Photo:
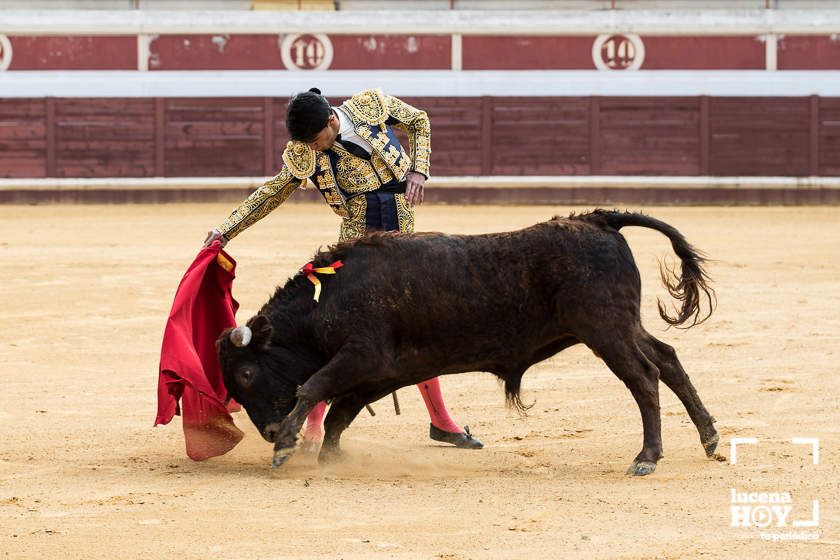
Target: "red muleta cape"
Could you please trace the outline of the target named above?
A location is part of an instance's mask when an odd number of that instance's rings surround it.
[[[190,266],[179,284],[163,336],[158,383],[158,409],[155,425],[169,423],[176,414],[182,415],[187,456],[198,461],[224,454],[235,446],[245,434],[234,425],[229,410],[240,410],[232,400],[228,408],[224,403],[227,396],[215,348],[215,341],[224,329],[236,326],[234,315],[239,305],[233,298],[231,291],[236,262],[222,250],[218,240],[209,247],[203,248]]]

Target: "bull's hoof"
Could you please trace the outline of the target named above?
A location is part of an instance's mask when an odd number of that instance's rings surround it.
[[[327,464],[334,463],[341,459],[342,455],[340,450],[336,448],[331,448],[322,446],[321,450],[318,457],[318,463],[323,465]]]
[[[710,437],[702,442],[707,457],[711,458],[715,456],[715,451],[717,447],[719,440],[719,436],[716,432]]]
[[[284,464],[292,454],[295,448],[282,448],[275,451],[271,464],[271,468],[278,468]]]
[[[639,476],[645,476],[653,472],[656,467],[656,463],[651,461],[635,460],[626,471],[626,475]]]

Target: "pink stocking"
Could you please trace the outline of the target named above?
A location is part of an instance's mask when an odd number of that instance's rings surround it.
[[[464,430],[454,422],[450,416],[444,403],[438,378],[436,377],[416,385],[417,386],[425,402],[432,424],[439,429],[451,433],[460,433]]]
[[[307,417],[306,426],[304,432],[304,439],[311,441],[318,441],[321,439],[323,432],[322,427],[326,409],[326,401],[321,401],[313,408]]]

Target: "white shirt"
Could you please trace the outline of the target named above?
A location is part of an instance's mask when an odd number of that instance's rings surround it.
[[[340,144],[346,144],[347,142],[351,142],[363,148],[368,154],[372,154],[372,146],[357,134],[356,134],[354,126],[351,120],[340,108],[334,107],[335,112],[338,117],[340,125],[339,133],[341,136]]]

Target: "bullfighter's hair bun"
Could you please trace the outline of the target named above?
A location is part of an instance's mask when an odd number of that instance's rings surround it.
[[[317,88],[313,87],[308,90],[309,92],[313,92],[317,94],[321,95],[321,90]]]

